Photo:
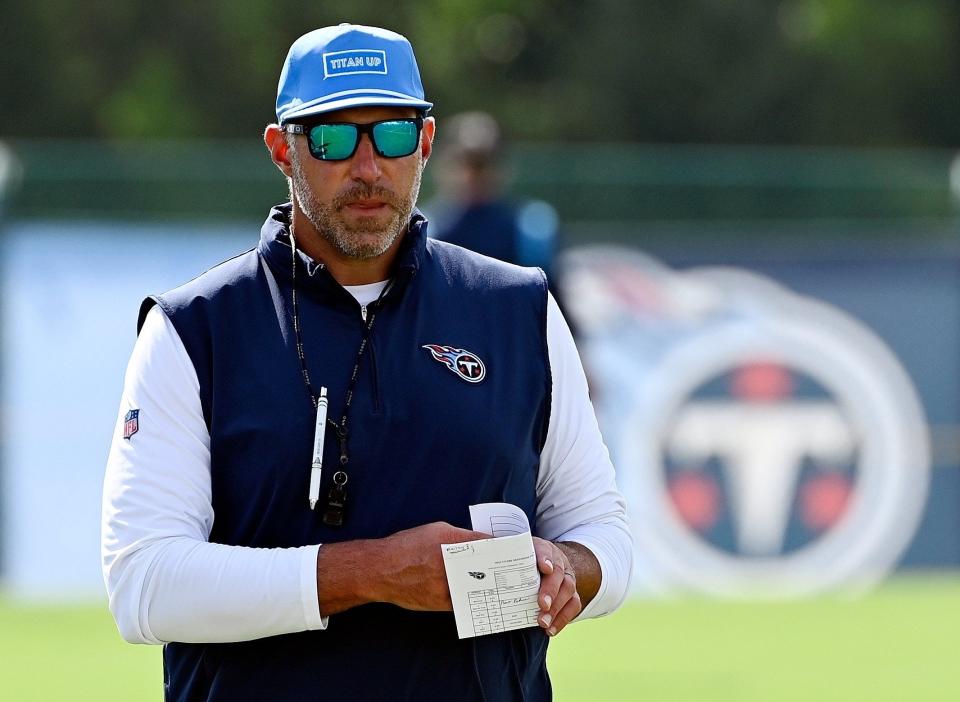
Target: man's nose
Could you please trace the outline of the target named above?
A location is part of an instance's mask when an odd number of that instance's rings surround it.
[[[381,176],[379,157],[375,151],[369,135],[362,134],[356,151],[351,160],[351,176],[356,180],[370,184],[375,183]]]

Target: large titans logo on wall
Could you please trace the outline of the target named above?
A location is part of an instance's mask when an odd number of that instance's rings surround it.
[[[839,586],[858,586],[875,582],[894,565],[915,531],[926,496],[929,475],[929,452],[925,418],[910,380],[894,356],[872,332],[846,314],[819,301],[797,295],[770,280],[742,270],[714,268],[675,272],[643,255],[623,249],[595,248],[572,251],[566,256],[566,300],[582,334],[580,342],[599,415],[631,513],[636,547],[638,585],[648,590],[681,588],[723,595],[799,595]]]

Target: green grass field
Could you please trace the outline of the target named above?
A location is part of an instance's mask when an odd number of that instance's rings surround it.
[[[726,603],[698,600],[630,603],[610,618],[574,624],[551,645],[550,664],[557,702],[633,700],[675,702],[860,702],[960,701],[960,578],[896,579],[869,596],[858,599],[827,598],[791,603]],[[73,700],[112,702],[162,699],[159,648],[127,645],[119,638],[105,607],[42,607],[14,605],[0,601],[0,699],[18,702]]]

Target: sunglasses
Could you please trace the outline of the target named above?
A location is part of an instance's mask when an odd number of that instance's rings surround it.
[[[306,135],[311,156],[319,160],[328,161],[337,161],[349,159],[356,153],[362,133],[369,136],[375,152],[381,157],[398,158],[407,156],[415,152],[418,146],[423,123],[422,117],[385,120],[366,124],[348,123],[319,123],[307,125],[293,123],[282,126],[282,130],[289,133]]]

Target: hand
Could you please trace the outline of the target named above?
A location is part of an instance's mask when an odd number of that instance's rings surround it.
[[[391,568],[384,573],[383,600],[407,609],[433,611],[451,611],[452,605],[440,545],[491,538],[488,534],[459,528],[444,522],[435,522],[395,533],[384,540],[384,556]]]
[[[538,569],[542,575],[538,599],[541,611],[539,622],[540,626],[545,629],[548,635],[554,636],[579,614],[582,608],[581,600],[577,591],[576,576],[572,563],[565,552],[555,543],[533,536],[534,547],[537,557]]]

